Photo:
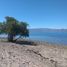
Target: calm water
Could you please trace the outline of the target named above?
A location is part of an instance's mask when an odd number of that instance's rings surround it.
[[[33,32],[35,31],[30,31],[30,35],[29,38],[33,40],[38,40],[46,42],[59,44],[63,44],[67,45],[67,32],[44,32],[42,31],[38,32],[40,31]],[[4,34],[2,35],[0,35],[0,37],[4,37],[4,38],[8,36]]]
[[[59,44],[63,44],[67,45],[67,32],[43,32],[39,31],[41,32],[37,31],[39,32],[30,31],[30,38],[34,40],[39,40],[48,42],[53,43]]]

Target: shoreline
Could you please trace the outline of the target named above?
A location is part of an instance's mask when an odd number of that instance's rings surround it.
[[[32,42],[33,44],[40,45],[47,45],[45,44],[56,46],[60,46],[67,47],[67,45],[65,44],[63,44],[59,43],[61,44],[49,42],[48,41],[36,40],[23,38],[24,39],[20,39],[17,41],[23,41]],[[1,40],[0,38],[0,42],[7,42],[10,43],[6,40],[8,39],[3,38]],[[31,45],[32,45],[32,44],[31,43]]]
[[[65,46],[66,48],[67,45],[63,44],[60,43],[60,44],[48,42],[46,41],[35,40],[29,39],[23,39],[23,41],[26,41],[33,42],[38,45],[44,45],[48,44],[49,45],[60,46]],[[21,39],[21,41],[22,41],[22,40]]]
[[[22,38],[18,40],[23,40],[32,41],[40,43],[45,43],[52,44],[55,45],[53,44],[57,45],[66,46],[67,44],[65,43],[54,42],[50,42],[47,40],[39,40],[28,38]],[[7,41],[7,38],[3,38],[5,37],[1,38],[0,37],[0,41]]]

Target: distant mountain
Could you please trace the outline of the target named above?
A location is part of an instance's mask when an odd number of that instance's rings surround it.
[[[67,29],[56,29],[44,28],[34,28],[32,29],[28,29],[31,31],[36,31],[34,32],[39,31],[43,32],[54,31],[63,32],[67,32]]]

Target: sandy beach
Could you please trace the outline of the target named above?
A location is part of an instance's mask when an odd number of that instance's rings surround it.
[[[17,43],[18,44],[14,43],[4,42],[0,42],[0,67],[67,67],[67,46],[63,46],[53,45],[46,43],[42,44],[40,43],[36,43],[36,45],[31,45],[27,44],[29,45],[23,44],[21,45]]]

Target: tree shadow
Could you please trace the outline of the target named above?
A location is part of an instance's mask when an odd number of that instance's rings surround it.
[[[36,46],[37,44],[33,41],[22,40],[18,40],[14,42],[14,43],[22,45],[31,45],[32,47],[32,45]]]

